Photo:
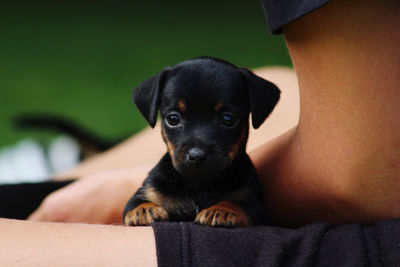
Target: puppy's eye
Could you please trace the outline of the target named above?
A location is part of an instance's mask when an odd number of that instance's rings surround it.
[[[222,115],[222,123],[224,126],[231,127],[235,126],[237,121],[239,120],[233,115],[227,113]]]
[[[171,126],[177,126],[180,122],[180,116],[177,114],[171,114],[166,117],[166,119],[167,123]]]

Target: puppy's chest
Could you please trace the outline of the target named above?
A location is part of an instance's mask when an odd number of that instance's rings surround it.
[[[149,187],[145,192],[146,198],[151,202],[166,209],[172,220],[193,220],[200,211],[210,206],[216,204],[221,198],[205,194],[201,192],[182,192],[179,194],[173,196],[165,193],[160,192],[153,187]]]

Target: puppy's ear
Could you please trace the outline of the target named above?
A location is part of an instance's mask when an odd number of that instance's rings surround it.
[[[143,82],[134,90],[133,95],[133,99],[139,110],[146,119],[152,128],[155,126],[157,118],[161,95],[161,91],[169,72],[169,68],[162,71],[156,75]]]
[[[242,68],[238,68],[244,77],[248,88],[250,106],[250,110],[252,114],[252,124],[255,129],[259,128],[272,111],[279,100],[280,96],[280,91],[278,87],[274,84],[256,75],[248,69]]]

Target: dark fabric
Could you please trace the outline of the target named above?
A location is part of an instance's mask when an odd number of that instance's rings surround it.
[[[162,222],[152,224],[156,238],[158,262],[160,267],[169,266],[291,266],[400,266],[400,219],[393,219],[380,222],[373,226],[363,226],[354,224],[334,227],[326,223],[311,224],[295,230],[265,226],[232,229],[216,228],[195,225],[191,223],[168,223]]]
[[[262,0],[263,5],[269,27],[270,32],[274,34],[278,34],[282,33],[282,27],[292,21],[324,5],[331,0],[293,0],[289,1],[275,0]]]
[[[27,183],[4,185],[0,185],[0,217],[4,218],[19,219],[26,219],[40,204],[45,197],[52,192],[71,183],[72,180],[68,181],[54,182],[55,181],[36,183]]]

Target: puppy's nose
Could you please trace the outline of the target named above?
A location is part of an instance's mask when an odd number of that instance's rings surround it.
[[[197,148],[192,148],[188,151],[187,158],[189,162],[194,163],[199,163],[205,161],[207,158],[207,153],[202,149],[195,147]]]

